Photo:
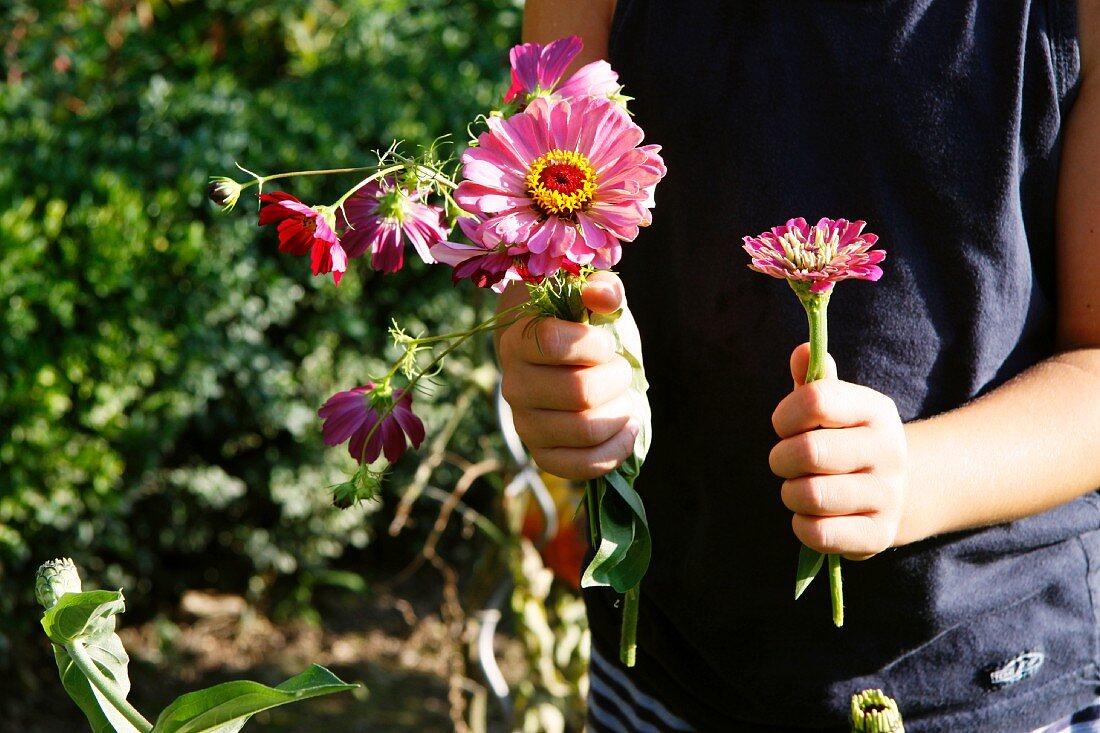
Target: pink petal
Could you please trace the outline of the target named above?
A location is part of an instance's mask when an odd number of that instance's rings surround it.
[[[609,96],[617,92],[619,87],[617,74],[605,60],[599,60],[588,64],[582,67],[556,89],[557,93],[564,98],[568,98],[580,96]]]

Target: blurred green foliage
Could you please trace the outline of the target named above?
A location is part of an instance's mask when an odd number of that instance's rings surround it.
[[[370,164],[371,152],[398,138],[415,147],[449,131],[462,144],[467,123],[496,102],[507,83],[506,50],[520,36],[518,0],[101,0],[10,0],[0,6],[0,409],[0,666],[12,641],[35,622],[30,592],[35,565],[59,554],[72,555],[107,587],[127,586],[128,595],[170,598],[186,587],[223,585],[259,595],[281,578],[314,577],[350,547],[363,547],[372,535],[370,508],[332,511],[325,488],[344,479],[352,461],[322,444],[315,409],[332,392],[358,385],[386,359],[386,328],[392,313],[411,331],[467,325],[488,304],[450,287],[448,273],[415,266],[387,280],[354,265],[337,290],[329,278],[311,278],[306,260],[277,254],[274,233],[255,227],[255,201],[249,195],[232,214],[222,214],[204,197],[210,175],[234,175],[233,161],[260,172]],[[331,202],[356,179],[299,179],[285,188],[306,201]],[[436,408],[418,403],[430,431],[448,419],[447,388],[440,386]],[[456,448],[476,446],[478,430],[465,430]],[[456,371],[469,370],[484,354],[453,363]]]

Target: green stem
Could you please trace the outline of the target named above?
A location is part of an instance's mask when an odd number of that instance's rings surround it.
[[[813,294],[792,285],[799,296],[808,316],[810,353],[805,382],[807,384],[825,377],[828,351],[827,310],[830,293]],[[830,593],[834,626],[843,626],[843,590],[841,566],[839,555],[827,554],[829,573]]]
[[[826,374],[826,360],[828,349],[827,316],[828,295],[823,296],[809,296],[808,300],[802,301],[808,316],[810,339],[810,354],[805,383],[809,383],[823,378]]]
[[[405,385],[404,392],[410,392],[425,375],[434,373],[434,369],[451,353],[473,336],[486,330],[487,324],[501,325],[497,321],[504,315],[521,310],[527,307],[526,302],[496,314],[486,321],[465,332],[459,332],[456,339],[444,349],[422,370]],[[394,401],[380,414],[378,419],[365,438],[363,452],[359,459],[361,464],[364,462],[365,454],[371,439],[375,433],[396,407],[398,401]],[[397,361],[385,379],[392,377],[401,361]]]
[[[151,733],[153,726],[148,720],[127,701],[118,686],[105,677],[90,657],[81,640],[74,640],[65,647],[70,656],[78,668],[88,680],[119,713],[136,728],[143,733]]]
[[[599,541],[598,526],[598,486],[605,480],[601,477],[596,479],[586,482],[585,496],[586,504],[586,513],[588,516],[588,521],[592,546],[596,547]]]
[[[828,554],[831,602],[832,606],[833,622],[836,627],[842,627],[844,622],[843,589],[841,570],[840,556],[835,554]]]
[[[376,171],[360,181],[339,198],[330,208],[334,211],[341,209],[347,199],[363,186],[375,180],[377,180],[389,174],[407,168],[407,164],[399,164],[386,167]]]
[[[487,320],[465,331],[454,332],[435,336],[410,338],[408,342],[415,346],[450,340],[500,328],[511,323],[503,324],[498,322],[505,317],[523,311],[529,307],[529,303],[525,302],[498,312]]]
[[[637,629],[640,595],[640,584],[626,591],[624,595],[624,602],[620,649],[620,659],[625,666],[630,667],[635,666],[636,660],[637,638]]]

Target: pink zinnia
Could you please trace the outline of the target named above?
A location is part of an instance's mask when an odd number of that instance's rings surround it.
[[[609,97],[619,92],[618,76],[606,61],[600,60],[584,65],[564,83],[558,86],[568,66],[580,52],[583,46],[581,39],[574,35],[545,45],[530,43],[514,46],[509,53],[512,70],[512,83],[503,100],[509,103],[518,98],[523,102],[533,96],[550,96],[555,99],[589,96]]]
[[[275,192],[258,197],[267,205],[262,206],[259,213],[259,226],[278,222],[279,251],[298,256],[310,253],[313,275],[332,273],[334,281],[337,286],[347,266],[347,257],[336,234],[322,212],[309,207],[293,196],[284,192]]]
[[[869,249],[879,240],[876,235],[862,232],[866,222],[823,218],[811,228],[802,217],[788,220],[786,225],[774,228],[755,237],[744,237],[743,249],[753,258],[749,266],[753,270],[778,278],[812,283],[809,291],[816,294],[829,292],[835,283],[850,278],[877,281],[883,272],[876,264],[885,259],[886,251]]]
[[[399,389],[388,396],[381,394],[373,382],[347,391],[343,391],[331,396],[317,412],[324,421],[322,429],[325,445],[334,446],[349,440],[348,448],[350,456],[362,464],[372,464],[383,452],[389,463],[395,463],[407,449],[406,437],[415,449],[419,447],[425,436],[424,424],[411,410],[411,394]],[[392,410],[379,422],[379,418],[392,404]]]
[[[654,187],[666,172],[657,145],[639,147],[644,133],[620,107],[606,100],[589,97],[570,101],[533,100],[525,112],[506,119],[489,118],[489,130],[480,136],[477,145],[463,153],[463,181],[454,193],[458,205],[480,218],[477,227],[463,226],[465,232],[483,250],[530,256],[524,263],[531,277],[549,276],[564,266],[590,265],[602,269],[614,266],[621,258],[621,241],[632,241],[650,221]],[[438,259],[453,259],[438,249],[432,249]]]
[[[348,227],[343,236],[343,243],[349,257],[358,257],[370,250],[372,267],[383,272],[396,272],[403,266],[404,238],[409,240],[422,260],[430,264],[435,261],[430,252],[430,247],[447,236],[448,230],[443,223],[444,212],[441,207],[423,203],[417,190],[404,190],[390,178],[380,182],[371,181],[360,188],[344,203],[341,220]]]

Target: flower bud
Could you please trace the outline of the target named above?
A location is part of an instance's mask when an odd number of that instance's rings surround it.
[[[886,696],[880,689],[871,689],[852,696],[851,701],[851,733],[904,733],[903,722],[896,701]]]
[[[41,565],[36,574],[35,593],[37,601],[47,610],[55,606],[61,597],[68,593],[80,593],[82,589],[79,575],[76,566],[70,558],[50,560]]]
[[[242,186],[237,182],[229,178],[223,177],[213,177],[208,188],[208,195],[211,200],[225,211],[231,210],[235,206],[238,201],[242,191]]]

